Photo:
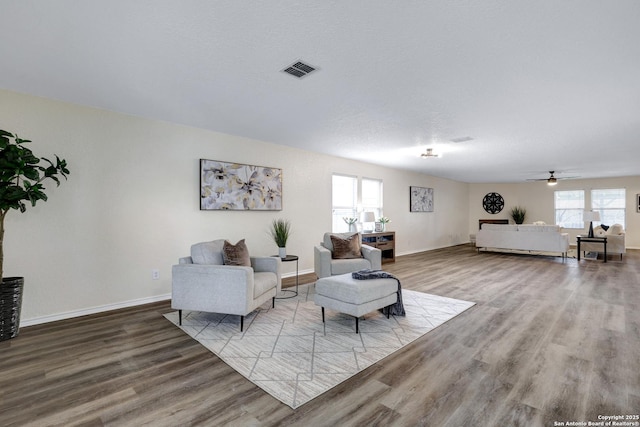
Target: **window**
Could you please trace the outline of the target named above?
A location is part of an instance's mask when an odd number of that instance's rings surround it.
[[[625,217],[626,195],[625,189],[598,189],[591,191],[591,202],[592,210],[600,213],[600,219],[599,223],[609,225],[616,224],[621,224],[625,229]]]
[[[357,177],[338,175],[333,175],[332,180],[332,231],[337,232],[345,232],[349,230],[349,226],[343,220],[344,217],[350,217],[357,218]]]
[[[383,200],[382,195],[383,184],[381,180],[362,178],[362,208],[363,212],[374,212],[376,219],[379,219],[382,215]]]
[[[349,226],[343,219],[344,217],[357,218],[359,224],[361,221],[361,216],[362,212],[373,212],[376,219],[380,218],[383,213],[383,184],[382,180],[371,179],[367,178],[358,179],[358,177],[333,174],[332,179],[332,232],[345,232],[349,231]]]
[[[584,229],[583,213],[585,206],[583,190],[573,190],[571,191],[555,191],[554,197],[555,215],[555,224],[565,228]]]

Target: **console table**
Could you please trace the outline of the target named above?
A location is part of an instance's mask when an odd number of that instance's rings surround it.
[[[579,235],[577,237],[577,260],[580,261],[581,247],[581,242],[585,242],[602,243],[604,252],[603,254],[604,262],[605,264],[607,261],[607,237],[591,237]]]
[[[382,254],[381,259],[382,263],[391,262],[395,261],[395,231],[385,232],[362,233],[362,243],[369,246],[375,247],[381,250]]]

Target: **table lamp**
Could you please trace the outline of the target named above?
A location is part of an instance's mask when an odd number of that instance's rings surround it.
[[[593,236],[594,238],[593,227],[593,221],[600,221],[600,216],[599,212],[589,211],[585,211],[583,215],[583,216],[585,222],[589,221],[590,224],[589,227],[588,237],[592,238]]]
[[[363,232],[371,232],[373,231],[373,227],[369,228],[365,228],[365,224],[367,223],[372,224],[370,223],[375,223],[375,213],[373,212],[363,212],[362,214]]]

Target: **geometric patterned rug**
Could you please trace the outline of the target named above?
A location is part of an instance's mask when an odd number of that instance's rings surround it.
[[[300,285],[298,296],[287,299],[277,299],[273,310],[270,301],[245,317],[243,333],[239,329],[240,316],[211,313],[183,311],[182,326],[178,326],[178,311],[165,314],[166,318],[204,346],[242,375],[268,393],[294,409],[300,406],[398,350],[474,305],[474,303],[403,289],[402,293],[406,317],[392,316],[388,318],[377,310],[360,318],[359,334],[355,334],[355,318],[329,309],[325,310],[325,325],[322,320],[320,307],[313,304],[314,284]],[[278,296],[292,295],[285,292]]]

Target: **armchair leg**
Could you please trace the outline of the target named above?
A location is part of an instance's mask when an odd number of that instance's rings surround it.
[[[322,322],[325,323],[325,311],[324,307],[321,307],[322,315]]]
[[[359,331],[359,319],[356,315],[355,317],[356,323],[356,332],[358,335]]]
[[[182,310],[178,310],[179,320],[179,324],[181,327],[182,323]]]
[[[272,308],[275,308],[275,297],[272,297]]]
[[[240,321],[240,329],[242,333],[243,330],[244,316],[241,316]]]

